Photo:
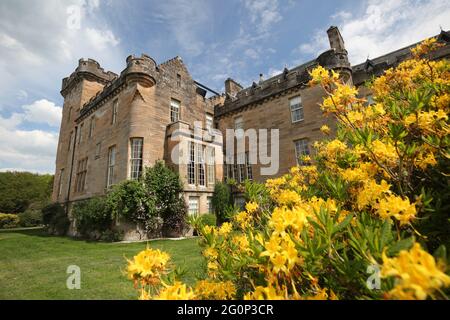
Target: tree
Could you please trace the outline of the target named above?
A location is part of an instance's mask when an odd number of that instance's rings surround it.
[[[186,204],[182,196],[183,186],[179,174],[173,171],[169,168],[161,161],[157,161],[154,166],[147,168],[146,169],[142,179],[149,197],[153,198],[158,215],[163,218],[165,231],[169,233],[182,233],[186,227],[185,218],[186,218],[187,210]]]
[[[42,175],[25,172],[2,172],[0,175],[0,212],[9,213],[18,213],[23,212],[29,208],[40,210],[49,202],[53,184],[53,175]]]
[[[226,216],[227,210],[231,204],[231,194],[229,186],[223,182],[216,182],[214,189],[214,193],[212,199],[212,204],[214,212],[216,215],[219,224],[226,220],[227,218]]]

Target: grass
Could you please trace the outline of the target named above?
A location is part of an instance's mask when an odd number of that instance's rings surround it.
[[[64,237],[49,236],[42,230],[16,230],[0,232],[0,300],[9,299],[137,299],[138,292],[133,288],[133,283],[122,273],[126,266],[125,257],[130,259],[147,246],[146,242],[129,244],[88,242]],[[200,248],[197,244],[197,239],[187,239],[185,240],[161,240],[148,242],[149,247],[168,252],[177,266],[184,266],[187,271],[182,280],[192,285],[197,275],[202,273],[202,260]],[[66,281],[69,276],[66,272],[68,265],[78,265],[81,270],[81,289],[68,290],[66,286]]]

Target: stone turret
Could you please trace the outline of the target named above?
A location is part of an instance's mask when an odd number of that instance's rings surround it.
[[[316,60],[322,66],[339,72],[344,80],[345,81],[351,81],[352,71],[350,63],[348,59],[348,53],[345,47],[345,43],[339,30],[336,26],[331,26],[327,31],[328,36],[331,49],[322,53]]]
[[[78,65],[74,72],[70,76],[63,79],[62,84],[61,94],[65,97],[80,80],[86,80],[101,83],[99,84],[105,85],[117,78],[116,74],[110,71],[106,71],[102,68],[98,62],[92,59],[83,59],[83,58],[79,60]]]
[[[127,65],[126,69],[121,72],[121,77],[126,77],[127,82],[138,82],[146,87],[150,87],[155,85],[158,71],[157,65],[155,61],[149,56],[145,54],[142,54],[141,57],[136,57],[133,55],[128,56],[126,60]]]

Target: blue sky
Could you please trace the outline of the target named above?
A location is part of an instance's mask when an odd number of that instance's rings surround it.
[[[263,73],[266,78],[279,72],[286,66],[292,67],[312,59],[328,47],[326,29],[331,25],[337,25],[342,32],[352,64],[364,61],[368,56],[375,57],[439,33],[440,27],[450,30],[450,2],[439,0],[398,0],[366,1],[344,0],[337,1],[311,0],[185,0],[161,1],[68,0],[64,1],[48,0],[1,0],[0,5],[0,170],[22,170],[53,173],[61,113],[63,101],[59,93],[62,78],[70,74],[81,57],[96,59],[106,69],[119,73],[125,66],[125,58],[130,54],[147,53],[160,63],[177,55],[181,56],[195,79],[218,91],[223,91],[223,81],[230,76],[246,87]],[[80,12],[79,24],[73,24],[73,12]]]

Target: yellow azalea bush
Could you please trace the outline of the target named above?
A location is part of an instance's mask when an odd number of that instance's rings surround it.
[[[238,212],[228,221],[217,227],[202,225],[201,220],[193,218],[191,222],[201,237],[199,242],[205,261],[205,276],[191,287],[179,281],[168,255],[148,248],[129,261],[128,274],[140,291],[142,299],[416,299],[447,299],[450,285],[446,251],[450,237],[449,139],[450,65],[447,60],[433,61],[428,59],[430,52],[440,45],[432,38],[412,50],[412,58],[389,70],[368,84],[373,92],[375,104],[369,105],[351,84],[342,81],[338,73],[318,67],[311,71],[311,86],[322,86],[326,94],[320,108],[338,119],[337,133],[331,139],[331,130],[327,125],[321,128],[325,140],[315,143],[314,156],[301,158],[302,166],[292,167],[288,174],[268,181],[264,184],[246,182],[243,188],[247,202],[244,210]]]

